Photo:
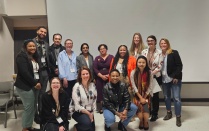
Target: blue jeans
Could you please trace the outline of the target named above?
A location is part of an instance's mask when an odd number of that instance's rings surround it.
[[[103,108],[103,114],[105,119],[105,123],[107,127],[110,127],[113,123],[114,125],[115,119],[115,115],[109,110],[105,108]],[[137,107],[135,104],[131,103],[130,108],[130,109],[127,114],[127,119],[126,119],[121,123],[125,126],[127,126],[132,117],[135,115],[138,108]],[[121,108],[120,107],[119,112],[122,112],[124,110],[124,106],[123,108]]]
[[[83,113],[78,112],[74,112],[72,116],[72,118],[78,123],[74,126],[76,126],[77,131],[95,131],[95,124],[94,120],[92,123],[88,115]]]
[[[180,81],[179,79],[177,84],[173,84],[173,82],[165,83],[162,84],[163,92],[165,100],[166,108],[167,110],[171,110],[171,90],[172,92],[174,104],[176,117],[177,116],[180,116],[181,114],[181,93],[180,95],[181,91],[181,86],[182,84],[181,79]]]

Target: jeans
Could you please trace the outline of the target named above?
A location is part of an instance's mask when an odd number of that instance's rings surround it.
[[[72,118],[78,123],[74,126],[76,126],[77,131],[95,131],[95,124],[94,120],[92,123],[88,115],[83,113],[75,112],[74,112],[72,116]]]
[[[113,123],[114,125],[115,119],[115,115],[109,110],[104,107],[103,110],[103,114],[105,119],[105,123],[107,127],[110,127]],[[132,117],[135,115],[138,108],[135,104],[131,103],[130,107],[130,111],[129,109],[127,115],[127,119],[126,119],[121,123],[125,126],[127,126]],[[119,109],[119,112],[122,112],[124,109],[124,107],[123,107]]]
[[[164,83],[162,84],[163,92],[165,100],[166,108],[167,110],[171,110],[171,90],[172,92],[174,104],[176,117],[177,116],[180,116],[181,114],[181,97],[180,95],[181,91],[181,86],[182,84],[181,79],[180,81],[179,79],[177,84],[172,83],[174,82]]]

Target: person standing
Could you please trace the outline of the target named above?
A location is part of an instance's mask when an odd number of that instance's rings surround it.
[[[93,56],[90,54],[89,49],[89,45],[87,43],[83,43],[80,48],[81,52],[79,56],[77,56],[76,60],[76,64],[78,72],[79,72],[80,69],[84,66],[88,67],[90,69],[92,78],[92,82],[94,80],[93,65]]]
[[[22,116],[22,127],[23,127],[22,131],[29,131],[33,129],[32,127],[33,121],[37,106],[38,93],[41,88],[40,78],[39,71],[40,64],[38,61],[39,57],[36,49],[36,46],[33,40],[31,38],[30,40],[26,40],[23,45],[23,47],[19,54],[17,55],[16,59],[16,63],[18,71],[16,81],[14,85],[17,87],[17,92],[19,95],[22,101],[24,108],[24,110]]]
[[[41,98],[42,94],[46,92],[46,90],[48,82],[49,76],[48,78],[49,71],[50,73],[49,66],[49,54],[48,56],[49,45],[45,40],[47,33],[47,28],[43,26],[39,26],[37,29],[37,35],[33,40],[36,45],[37,51],[39,56],[40,68],[40,74],[41,78],[42,78],[40,82],[41,82],[42,88],[40,89],[38,101],[38,110],[40,111],[42,107],[40,106],[42,106],[41,102]],[[41,123],[40,122],[38,115],[38,112],[36,111],[35,119],[34,119],[37,124]]]
[[[102,108],[102,92],[104,85],[108,82],[109,76],[110,64],[113,58],[114,58],[113,55],[107,54],[107,52],[108,48],[106,44],[101,44],[98,46],[98,50],[100,53],[100,55],[95,58],[93,66],[94,71],[95,75],[96,84],[97,94],[97,110],[99,113],[103,113]]]
[[[131,46],[129,50],[130,55],[133,56],[134,56],[137,60],[138,56],[140,56],[142,51],[145,49],[145,45],[144,45],[142,37],[140,33],[134,33]]]
[[[162,85],[162,77],[160,72],[163,64],[163,58],[161,50],[160,50],[156,48],[157,40],[155,36],[153,35],[151,35],[147,37],[147,43],[149,48],[142,51],[142,55],[146,57],[148,62],[148,65],[151,70],[151,74],[152,74],[154,78],[151,82],[151,83],[153,87],[153,96],[151,98],[151,102],[152,106],[151,115],[152,115],[150,121],[152,122],[157,120],[158,119],[159,103],[159,93],[161,90],[160,85]]]
[[[59,78],[62,80],[64,89],[68,94],[71,100],[72,96],[72,90],[76,82],[77,76],[76,58],[76,55],[72,49],[73,47],[73,41],[70,39],[66,39],[65,42],[65,50],[59,53],[58,58],[58,64],[59,74]]]
[[[168,39],[164,38],[163,37],[160,41],[160,47],[162,50],[163,55],[165,56],[164,63],[162,70],[163,82],[162,84],[163,92],[165,100],[166,107],[167,111],[167,115],[162,119],[164,120],[168,120],[172,118],[171,103],[171,90],[172,92],[173,98],[175,111],[176,117],[176,124],[179,128],[182,125],[181,120],[181,95],[182,77],[182,71],[183,65],[179,54],[177,50],[174,50],[172,49]]]
[[[54,77],[58,77],[59,72],[58,69],[58,64],[57,60],[58,56],[61,51],[65,50],[65,47],[61,45],[62,37],[62,35],[58,33],[57,33],[53,35],[53,42],[54,42],[49,48],[49,57],[50,67],[49,65],[50,69],[49,80],[50,80]]]

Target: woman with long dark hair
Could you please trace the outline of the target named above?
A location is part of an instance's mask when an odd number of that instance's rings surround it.
[[[16,63],[18,71],[16,80],[15,85],[17,87],[17,91],[23,103],[24,107],[24,109],[22,117],[22,127],[23,127],[22,131],[29,131],[33,130],[32,126],[34,118],[35,113],[37,109],[37,103],[39,90],[41,89],[40,79],[39,70],[40,65],[38,60],[38,58],[39,60],[37,51],[36,46],[33,40],[30,39],[25,41],[24,42],[22,49],[19,53],[16,58]]]
[[[83,43],[80,48],[81,52],[79,56],[76,57],[76,64],[78,72],[79,72],[80,69],[84,66],[88,67],[90,69],[92,77],[92,80],[94,80],[93,69],[93,56],[90,54],[89,49],[89,45],[87,43]]]
[[[150,95],[154,95],[152,93],[152,84],[151,86],[152,77],[150,69],[148,65],[147,58],[144,56],[139,56],[137,60],[136,69],[131,72],[131,82],[135,92],[134,102],[138,107],[137,115],[139,118],[140,119],[139,128],[140,129],[148,130],[149,129],[148,120],[149,116],[150,100]]]

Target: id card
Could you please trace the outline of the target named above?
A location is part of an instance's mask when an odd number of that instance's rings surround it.
[[[47,62],[45,61],[45,57],[42,57],[41,60],[42,64],[43,63]]]
[[[74,73],[75,71],[76,70],[72,68],[71,67],[70,72]]]
[[[36,80],[39,80],[39,74],[37,73],[35,73],[34,76]]]
[[[63,122],[63,121],[61,117],[58,117],[56,118],[59,124]]]

